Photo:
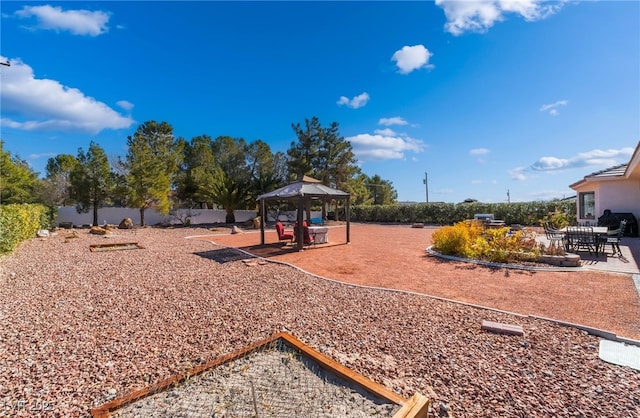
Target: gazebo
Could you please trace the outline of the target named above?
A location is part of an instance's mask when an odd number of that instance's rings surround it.
[[[265,234],[264,227],[266,220],[266,202],[273,201],[284,201],[293,202],[297,207],[297,221],[299,226],[303,224],[305,208],[309,214],[312,200],[319,200],[323,203],[332,200],[345,200],[346,236],[346,242],[350,243],[350,193],[328,187],[324,185],[318,180],[304,175],[302,179],[274,191],[259,196],[261,223],[261,244],[265,245]],[[299,251],[303,249],[303,228],[297,228],[296,244]]]

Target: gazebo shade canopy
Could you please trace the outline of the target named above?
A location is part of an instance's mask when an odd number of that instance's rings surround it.
[[[329,201],[335,199],[346,201],[346,242],[350,243],[350,217],[349,213],[350,203],[350,194],[346,192],[323,185],[319,180],[305,176],[302,179],[274,191],[259,196],[258,199],[260,203],[260,215],[262,219],[266,219],[266,202],[281,200],[295,202],[297,203],[297,220],[302,225],[304,208],[309,211],[311,200]],[[296,240],[298,250],[302,250],[303,246],[303,228],[298,228]],[[265,245],[264,228],[264,222],[261,222],[261,244]]]
[[[257,198],[260,200],[281,200],[292,199],[298,197],[305,197],[314,199],[330,199],[335,198],[340,199],[344,199],[348,197],[350,193],[331,188],[320,183],[312,182],[300,181],[288,185],[274,191],[262,195]]]

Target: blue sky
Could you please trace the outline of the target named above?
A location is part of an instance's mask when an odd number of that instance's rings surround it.
[[[63,153],[76,155],[79,146],[86,150],[93,139],[113,157],[126,155],[126,139],[145,120],[168,121],[177,135],[188,139],[203,134],[264,140],[274,151],[285,151],[296,138],[290,125],[317,116],[325,127],[334,121],[340,123],[340,133],[351,142],[363,172],[392,181],[400,201],[426,201],[423,179],[428,172],[429,201],[458,202],[470,197],[485,202],[507,202],[532,201],[573,196],[569,185],[594,171],[627,162],[640,139],[640,3],[635,1],[574,2],[523,0],[439,1],[431,2],[25,2],[2,2],[0,59],[12,66],[0,66],[1,134],[6,150],[29,162],[33,169],[44,175],[47,158]]]

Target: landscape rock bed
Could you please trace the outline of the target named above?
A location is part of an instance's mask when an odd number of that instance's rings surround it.
[[[298,417],[387,417],[391,418],[400,409],[400,405],[370,393],[327,371],[310,358],[280,340],[276,340],[238,358],[212,368],[165,389],[117,409],[109,415],[114,418],[162,416],[167,417],[187,416],[191,418],[202,417],[261,417],[265,418]]]
[[[29,240],[0,262],[0,416],[88,416],[90,408],[281,331],[286,330],[328,356],[407,398],[417,391],[428,395],[430,386],[435,392],[433,414],[449,411],[457,416],[640,416],[640,374],[632,369],[605,363],[598,358],[599,339],[579,330],[528,317],[486,310],[418,295],[358,287],[319,279],[286,265],[246,263],[240,260],[221,263],[196,254],[218,249],[210,242],[184,239],[187,235],[207,234],[208,230],[195,228],[173,229],[144,228],[114,232],[121,240],[139,242],[146,250],[90,253],[87,245],[103,243],[105,238],[80,231],[77,239],[65,240],[65,235]],[[480,330],[483,320],[523,326],[525,337],[501,335]]]

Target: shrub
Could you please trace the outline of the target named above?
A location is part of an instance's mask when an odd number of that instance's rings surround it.
[[[10,204],[10,205],[0,205],[0,254],[11,252],[19,243],[27,239],[34,237],[38,230],[45,228],[49,225],[50,221],[51,212],[49,208],[40,204]]]
[[[473,221],[464,221],[451,226],[446,226],[434,232],[432,237],[435,249],[443,254],[460,256],[465,258],[480,259],[495,262],[532,261],[539,259],[541,252],[541,248],[535,240],[535,236],[525,234],[521,231],[511,232],[509,227],[490,229],[485,229],[481,222]]]

